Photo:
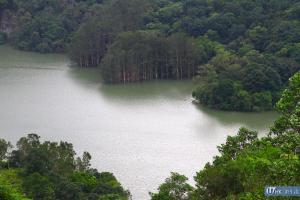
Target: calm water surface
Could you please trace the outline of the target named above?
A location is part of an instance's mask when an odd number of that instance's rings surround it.
[[[46,55],[17,51],[5,46],[0,46],[0,137],[15,142],[21,137],[28,133],[38,133],[43,139],[59,141],[65,140],[73,143],[77,152],[89,151],[93,156],[93,166],[102,171],[112,171],[126,188],[130,190],[134,200],[142,200],[149,199],[148,192],[156,189],[172,171],[180,172],[188,176],[191,181],[194,174],[217,154],[216,146],[225,141],[227,135],[234,135],[241,126],[245,126],[260,131],[262,135],[277,115],[273,112],[259,113],[261,114],[226,112],[212,110],[201,107],[192,103],[191,95],[192,81],[156,81],[138,84],[122,85],[105,85],[100,82],[100,72],[94,69],[75,69],[69,67],[69,61],[64,55]]]

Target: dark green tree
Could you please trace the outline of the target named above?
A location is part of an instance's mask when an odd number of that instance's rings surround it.
[[[187,183],[188,178],[183,175],[181,175],[177,173],[172,172],[170,177],[165,180],[165,183],[161,184],[158,189],[158,193],[150,193],[151,199],[154,200],[186,200],[190,199],[189,196],[193,190],[193,187]]]

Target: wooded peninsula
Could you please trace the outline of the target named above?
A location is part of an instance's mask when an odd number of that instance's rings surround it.
[[[289,78],[300,69],[300,25],[299,18],[300,2],[293,0],[282,1],[278,0],[271,1],[265,0],[253,1],[243,0],[213,1],[201,0],[48,0],[1,0],[0,5],[1,20],[0,43],[8,42],[18,49],[45,53],[52,52],[67,52],[73,62],[82,67],[99,67],[102,71],[102,79],[109,83],[126,83],[157,79],[194,79],[196,83],[192,96],[202,104],[214,108],[226,110],[249,111],[272,110]]]

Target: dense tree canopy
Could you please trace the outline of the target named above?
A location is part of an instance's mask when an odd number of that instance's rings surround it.
[[[298,69],[298,64],[286,63],[284,73],[279,67],[282,63],[281,58],[277,58],[273,56],[264,56],[253,50],[249,52],[244,56],[240,57],[223,49],[213,58],[209,62],[209,63],[199,67],[197,78],[198,85],[194,91],[193,96],[202,103],[211,107],[227,110],[258,111],[263,110],[268,110],[272,109],[274,104],[278,99],[278,95],[286,80],[285,76],[286,70],[291,74],[295,73]]]
[[[6,17],[6,15],[12,15],[15,17],[7,22],[1,22],[4,23],[8,23],[13,24],[13,33],[9,39],[12,44],[19,49],[46,53],[49,52],[61,52],[65,51],[66,47],[69,42],[73,32],[78,29],[79,25],[93,14],[93,7],[103,2],[100,0],[89,0],[85,1],[81,0],[46,0],[48,1],[40,0],[6,0],[7,3],[0,3],[0,19]],[[1,8],[3,8],[3,12],[1,12]],[[0,42],[1,40],[1,33],[0,35]]]
[[[88,152],[84,152],[82,157],[76,157],[72,144],[65,142],[58,143],[49,141],[41,142],[39,136],[35,134],[30,134],[26,137],[22,137],[17,143],[17,148],[10,151],[9,148],[11,145],[3,140],[0,141],[0,160],[2,164],[0,168],[0,199],[9,200],[28,200],[20,194],[24,193],[29,198],[35,200],[91,200],[96,199],[106,200],[110,199],[119,200],[125,200],[129,198],[129,192],[124,190],[113,174],[106,172],[99,173],[96,169],[90,168],[90,164],[91,156]],[[15,180],[10,180],[12,178],[5,178],[9,180],[4,180],[1,176],[5,176],[11,173],[10,177],[14,177]]]
[[[165,183],[159,186],[159,193],[150,193],[151,197],[152,200],[186,200],[190,197],[189,196],[193,189],[187,182],[188,178],[183,175],[181,175],[177,173],[171,173],[171,177],[166,179]]]

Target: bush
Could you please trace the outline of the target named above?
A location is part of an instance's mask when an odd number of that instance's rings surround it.
[[[18,175],[20,172],[20,170],[0,170],[0,199],[3,200],[30,200],[27,198],[22,194],[21,187],[22,182],[19,176]]]

